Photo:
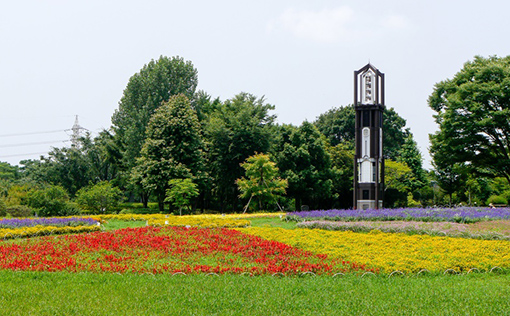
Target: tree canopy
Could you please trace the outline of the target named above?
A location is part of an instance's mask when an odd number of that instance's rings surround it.
[[[147,130],[147,137],[142,149],[141,157],[137,159],[137,165],[133,172],[133,177],[140,180],[145,189],[153,191],[157,195],[160,206],[160,211],[163,211],[163,205],[169,185],[168,180],[176,178],[200,178],[203,170],[203,147],[200,135],[200,124],[188,98],[184,94],[172,97],[157,110],[150,120]]]
[[[157,60],[152,60],[137,73],[130,78],[119,103],[119,107],[112,117],[113,129],[122,154],[122,159],[124,170],[128,170],[136,164],[135,159],[140,156],[141,149],[146,137],[146,129],[152,116],[158,108],[172,96],[182,94],[191,100],[194,95],[198,81],[197,71],[191,62],[179,57],[168,57],[162,56]]]
[[[213,179],[214,190],[216,194],[217,202],[221,209],[228,210],[238,209],[243,206],[239,202],[238,197],[239,193],[235,181],[245,173],[240,164],[257,152],[268,152],[271,147],[273,135],[272,129],[275,116],[269,113],[275,106],[266,103],[264,99],[247,93],[240,93],[233,98],[225,101],[216,108],[209,116],[206,131],[206,139],[208,146],[208,161],[210,165],[210,172]]]
[[[437,113],[434,117],[436,122],[439,126],[439,131],[430,136],[431,144],[430,150],[436,166],[443,169],[452,168],[453,164],[462,164],[472,172],[479,174],[505,177],[510,184],[510,57],[498,57],[494,56],[486,58],[476,56],[473,60],[465,63],[463,68],[452,78],[437,83],[428,101],[431,108]]]
[[[245,170],[247,176],[236,180],[236,182],[241,192],[240,197],[243,198],[250,198],[255,197],[258,201],[259,210],[263,210],[271,202],[276,202],[276,196],[284,194],[288,184],[287,180],[281,179],[278,175],[278,169],[275,164],[267,154],[257,154],[247,158],[241,165]]]

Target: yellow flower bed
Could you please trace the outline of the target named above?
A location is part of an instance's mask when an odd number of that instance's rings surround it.
[[[86,216],[98,220],[109,220],[134,221],[144,221],[168,218],[172,217],[182,217],[178,216],[165,214],[107,214],[103,215],[96,215]],[[252,218],[265,217],[281,217],[285,215],[285,213],[254,213],[250,214],[213,214],[191,215],[187,215],[181,216],[184,217],[188,217],[207,218],[207,219],[214,218],[244,219]]]
[[[147,221],[153,219],[161,219],[172,215],[158,214],[106,214],[104,215],[92,215],[87,217],[89,217],[102,222],[110,220],[131,221]]]
[[[100,230],[100,226],[77,226],[73,227],[69,226],[46,226],[38,225],[33,227],[11,228],[0,228],[0,239],[7,239],[28,237],[48,235],[59,234],[86,233]]]
[[[390,273],[397,270],[407,273],[416,273],[423,269],[433,272],[443,272],[449,269],[461,272],[476,268],[482,271],[487,271],[496,266],[505,269],[510,269],[510,242],[504,241],[481,240],[445,237],[434,237],[426,235],[407,235],[399,233],[385,233],[378,231],[373,231],[369,233],[356,233],[348,231],[334,231],[303,229],[288,230],[279,228],[241,228],[240,231],[246,233],[281,242],[317,253],[321,253],[347,261],[363,263],[372,268],[379,268],[381,272]]]
[[[148,225],[157,226],[171,225],[174,226],[187,226],[214,227],[227,227],[231,228],[238,227],[245,227],[250,226],[250,222],[246,219],[254,218],[271,217],[281,217],[285,215],[285,213],[254,213],[252,214],[217,214],[189,215],[179,216],[164,214],[115,214],[95,215],[89,216],[89,217],[101,222],[110,220],[131,221],[147,221]]]
[[[230,228],[239,227],[245,227],[250,226],[250,222],[248,220],[214,216],[205,216],[203,215],[195,216],[170,216],[166,218],[160,219],[152,219],[148,220],[148,224],[152,226],[162,226],[166,225],[175,226],[185,226],[208,227],[212,228],[215,227],[226,227]]]

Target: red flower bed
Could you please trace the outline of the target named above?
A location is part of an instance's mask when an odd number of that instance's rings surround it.
[[[278,273],[295,274],[309,271],[318,274],[332,274],[340,272],[370,271],[361,265],[329,259],[326,255],[318,255],[279,242],[266,240],[229,229],[220,229],[173,227],[145,227],[124,229],[110,232],[98,232],[79,235],[53,236],[21,241],[17,243],[0,243],[0,269],[44,271],[74,271],[154,273],[235,273],[270,274]]]

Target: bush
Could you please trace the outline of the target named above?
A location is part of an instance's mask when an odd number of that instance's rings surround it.
[[[103,181],[94,185],[84,188],[80,189],[77,194],[77,203],[84,208],[98,212],[105,213],[109,213],[115,211],[120,202],[122,198],[122,193],[120,189],[111,185],[108,181]]]
[[[134,208],[130,209],[123,209],[117,214],[151,214],[160,213],[159,210],[155,210],[150,208]]]
[[[503,196],[499,195],[491,195],[487,201],[487,205],[492,203],[494,205],[506,205],[508,204],[508,200]]]
[[[23,205],[17,205],[13,206],[7,207],[6,212],[7,215],[13,217],[29,217],[34,215],[34,213],[32,209],[27,206]]]
[[[66,203],[65,212],[65,216],[70,216],[81,215],[81,210],[77,204],[72,202],[68,202]]]
[[[50,186],[43,189],[33,190],[27,195],[28,205],[34,209],[39,216],[49,217],[50,216],[65,216],[69,214],[67,214],[68,202],[69,198],[67,193],[63,187],[59,186]]]
[[[0,199],[0,217],[2,217],[6,216],[6,212],[7,206],[4,200],[5,199]]]

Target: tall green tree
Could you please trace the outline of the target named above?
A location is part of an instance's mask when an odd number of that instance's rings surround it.
[[[275,150],[275,155],[277,163],[283,178],[287,179],[289,184],[288,195],[295,199],[295,207],[298,211],[303,203],[314,208],[324,207],[326,202],[330,200],[333,194],[333,172],[330,153],[328,151],[328,147],[326,139],[313,124],[305,121],[299,128],[285,127],[281,138],[281,142]]]
[[[172,96],[182,94],[191,100],[195,92],[198,80],[197,71],[191,62],[179,57],[166,57],[162,56],[157,60],[152,60],[137,73],[130,78],[119,103],[119,107],[115,112],[112,118],[113,129],[122,157],[122,170],[125,176],[129,175],[130,171],[136,164],[136,158],[140,157],[141,150],[147,136],[146,131],[150,119],[157,109]],[[142,197],[142,202],[146,205],[148,196],[145,192],[139,192]]]
[[[114,139],[114,135],[108,130],[104,130],[99,133],[99,135],[93,139],[88,134],[80,140],[81,145],[80,149],[82,153],[86,158],[90,167],[90,173],[94,183],[101,181],[106,181],[117,180],[118,176],[120,160],[123,158]]]
[[[240,93],[233,98],[225,101],[214,110],[209,116],[206,128],[206,138],[208,145],[208,163],[214,186],[213,190],[218,209],[228,212],[241,209],[242,205],[238,198],[239,192],[235,182],[243,175],[244,171],[240,163],[257,152],[269,152],[272,144],[274,115],[269,114],[270,110],[274,110],[274,106],[266,103],[264,98],[259,98],[247,93]]]
[[[430,107],[437,113],[434,117],[436,122],[439,126],[439,131],[430,136],[431,144],[430,152],[436,164],[443,165],[442,161],[448,161],[453,164],[460,164],[478,174],[504,177],[510,184],[510,56],[504,57],[498,57],[494,56],[486,58],[476,56],[473,60],[465,63],[463,68],[452,78],[437,83],[428,101]]]
[[[200,134],[200,126],[196,113],[192,108],[189,100],[185,95],[181,94],[173,97],[156,110],[150,121],[147,130],[147,138],[142,148],[141,157],[137,159],[137,165],[133,171],[133,177],[140,180],[145,189],[154,192],[158,199],[160,211],[164,211],[164,203],[167,189],[169,189],[169,180],[176,178],[191,178],[201,180],[203,176],[203,146]]]
[[[236,182],[239,188],[241,198],[249,198],[250,202],[254,196],[258,202],[258,209],[263,210],[268,206],[270,202],[276,202],[276,197],[285,194],[285,190],[288,186],[288,181],[285,179],[281,179],[278,175],[278,169],[275,163],[270,159],[269,155],[263,154],[257,154],[247,158],[241,165],[245,170],[247,176],[236,180]]]
[[[434,170],[434,176],[436,181],[439,186],[448,196],[448,204],[451,205],[455,202],[453,198],[454,194],[461,192],[466,187],[466,183],[468,176],[465,165],[461,163],[456,163],[443,161],[441,162],[433,162]]]
[[[333,189],[331,196],[332,203],[330,207],[341,209],[347,209],[352,208],[353,180],[353,171],[354,151],[346,141],[335,146],[328,146],[327,149],[331,157]]]
[[[410,169],[413,175],[414,180],[410,184],[412,191],[414,191],[422,188],[428,184],[426,173],[422,165],[423,159],[416,142],[413,138],[411,133],[409,133],[405,140],[405,141],[400,150],[397,162],[405,163]]]

